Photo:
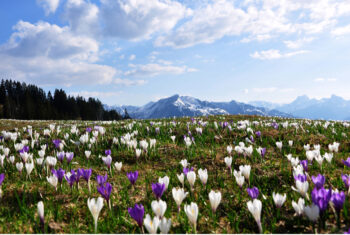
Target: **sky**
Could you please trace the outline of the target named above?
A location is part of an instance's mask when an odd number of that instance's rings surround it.
[[[350,0],[344,0],[177,0],[1,0],[0,8],[0,78],[17,80],[36,85],[49,92],[62,87],[69,95],[99,98],[104,103],[110,105],[140,105],[176,94],[186,95],[209,101],[227,101],[234,100],[244,102],[260,100],[281,103],[292,102],[298,95],[306,95],[312,98],[329,97],[334,94],[350,100]]]

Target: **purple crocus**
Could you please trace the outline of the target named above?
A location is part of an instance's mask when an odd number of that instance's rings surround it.
[[[71,188],[72,188],[74,183],[76,182],[77,176],[74,170],[71,170],[71,175],[68,177],[66,174],[65,177]]]
[[[255,141],[253,136],[251,134],[250,139],[250,141],[254,143]]]
[[[66,152],[65,154],[67,162],[68,163],[70,163],[72,160],[74,156],[74,153],[72,152]]]
[[[134,171],[136,172],[131,172],[127,173],[127,177],[132,185],[134,185],[138,177],[138,171]]]
[[[129,215],[135,220],[140,228],[142,228],[143,224],[144,210],[144,208],[142,204],[134,204],[136,205],[132,208],[128,208]]]
[[[64,159],[65,155],[65,152],[58,152],[57,155],[57,159],[62,163]]]
[[[152,190],[154,194],[158,201],[161,198],[165,190],[165,184],[163,183],[152,183]]]
[[[103,185],[107,180],[108,176],[106,173],[105,176],[99,175],[98,174],[96,178],[98,185],[102,186],[100,185]]]
[[[88,127],[86,128],[86,132],[90,133],[92,130],[92,128]]]
[[[343,173],[341,177],[347,189],[349,188],[350,184],[350,176],[345,174],[345,176]]]
[[[323,212],[327,209],[329,201],[330,201],[332,193],[332,191],[331,189],[327,190],[322,187],[323,188],[318,189],[315,187],[312,192],[311,194],[312,200],[313,203],[318,206],[321,212]]]
[[[189,172],[194,170],[193,167],[189,168],[184,167],[183,170],[184,175],[185,175],[186,177]]]
[[[350,227],[349,230],[344,232],[344,234],[350,234]]]
[[[300,163],[303,167],[304,171],[308,171],[308,160],[301,160]]]
[[[256,131],[255,134],[257,138],[260,138],[261,136],[261,131]]]
[[[109,202],[110,197],[112,190],[112,185],[110,183],[106,182],[105,184],[98,187],[97,190],[106,201]]]
[[[92,169],[91,168],[89,169],[85,169],[87,170],[82,169],[82,175],[84,179],[85,179],[88,183],[92,174]]]
[[[316,187],[318,189],[322,188],[325,182],[325,177],[323,175],[319,174],[317,175],[319,176],[311,176],[312,180]]]
[[[5,176],[5,174],[3,173],[1,174],[0,175],[0,186],[1,186],[4,180]]]
[[[78,184],[80,180],[80,179],[83,175],[84,173],[84,169],[80,168],[78,168],[77,171],[77,180],[76,180]]]
[[[253,188],[247,188],[248,195],[253,199],[251,200],[258,198],[259,194],[259,192],[258,188],[254,186]]]
[[[108,149],[106,151],[105,149],[105,154],[106,156],[111,155],[111,151],[112,150]]]
[[[261,151],[261,157],[264,157],[266,154],[266,148],[262,148]]]
[[[294,177],[295,181],[298,181],[303,182],[307,181],[307,176],[303,174],[298,174],[298,175]]]
[[[57,170],[53,169],[51,170],[52,174],[56,176],[58,180],[58,181],[61,185],[64,176],[65,174],[65,170],[64,170],[61,168]]]
[[[60,142],[61,144],[61,140],[60,139],[56,139],[52,141],[56,148],[59,148]]]
[[[331,199],[330,199],[334,206],[334,207],[337,211],[338,213],[343,207],[343,206],[345,199],[345,193],[342,191],[338,193],[333,193],[331,197]]]
[[[347,160],[342,160],[343,164],[347,166],[348,167],[350,167],[350,157],[348,157]]]
[[[29,152],[29,146],[26,146],[26,145],[20,150],[19,151],[20,153]]]

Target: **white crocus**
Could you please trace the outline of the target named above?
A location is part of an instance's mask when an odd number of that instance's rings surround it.
[[[192,192],[194,190],[194,186],[196,178],[196,175],[194,171],[191,171],[187,173],[187,179],[191,187]]]
[[[55,187],[56,191],[57,189],[58,180],[57,177],[55,175],[51,175],[53,176],[47,177],[47,181],[54,187]]]
[[[154,213],[160,218],[162,218],[163,217],[165,212],[167,208],[167,205],[165,201],[160,200],[158,201],[152,201],[151,206]]]
[[[304,214],[305,204],[305,200],[303,198],[299,198],[298,203],[297,203],[294,201],[292,201],[292,205],[297,215],[299,216],[303,214]]]
[[[171,136],[171,138],[173,142],[174,144],[175,142],[175,140],[176,136]]]
[[[85,155],[87,159],[89,159],[91,155],[91,151],[85,151]]]
[[[152,220],[149,214],[147,214],[144,220],[144,225],[149,233],[152,234],[156,234],[159,226],[160,222],[159,218],[156,215]]]
[[[319,216],[319,207],[317,205],[313,204],[310,206],[306,206],[304,210],[305,214],[308,218],[311,221],[315,223],[318,220]]]
[[[103,198],[101,197],[96,198],[98,199],[92,198],[93,199],[88,199],[87,203],[88,205],[88,207],[94,219],[95,231],[96,234],[97,232],[97,224],[99,215],[101,210],[102,210],[103,206]]]
[[[322,166],[323,161],[324,159],[321,155],[317,155],[315,158],[316,162],[317,161],[320,166]]]
[[[227,167],[229,168],[231,174],[232,157],[225,157],[224,160]]]
[[[30,177],[30,175],[32,171],[34,168],[34,163],[32,160],[30,163],[26,163],[25,166],[27,173],[27,177]]]
[[[282,142],[281,142],[276,142],[277,149],[278,148],[281,152],[283,144]]]
[[[180,182],[181,182],[183,188],[184,186],[184,175],[182,172],[179,176],[177,173],[177,177]]]
[[[293,145],[293,140],[289,140],[288,143],[291,148]]]
[[[261,201],[257,199],[252,200],[254,201],[248,201],[247,204],[248,209],[254,218],[259,228],[259,232],[262,233],[261,219],[261,215],[262,205]]]
[[[164,217],[163,217],[159,225],[160,230],[162,234],[168,234],[169,231],[171,226],[171,219],[167,219]]]
[[[244,165],[239,167],[241,173],[245,178],[245,179],[249,181],[250,174],[251,168],[251,166],[249,165]]]
[[[42,201],[40,201],[37,205],[37,209],[40,220],[43,225],[44,222],[44,205]]]
[[[207,169],[201,170],[203,169],[199,169],[198,171],[198,175],[203,185],[206,185],[208,177]]]
[[[296,187],[295,189],[292,185],[292,188],[293,190],[299,192],[305,199],[305,197],[308,198],[308,193],[307,195],[309,184],[307,181],[303,182],[302,182],[298,180],[296,182]]]
[[[281,208],[285,201],[286,201],[286,196],[287,198],[286,194],[282,195],[278,193],[276,194],[274,191],[273,193],[273,199],[275,204],[277,208]]]
[[[198,214],[199,210],[198,209],[198,205],[195,203],[193,202],[192,201],[190,205],[186,205],[184,206],[184,210],[191,224],[192,224],[194,229],[194,233],[196,233],[196,229]]]
[[[165,188],[167,191],[169,183],[170,180],[168,176],[164,176],[163,178],[159,177],[161,178],[158,178],[158,182],[162,184],[165,184]]]
[[[245,181],[245,179],[243,175],[242,175],[240,171],[236,172],[238,171],[234,170],[234,174],[236,182],[239,186],[241,189],[243,185]]]
[[[209,194],[209,198],[211,206],[213,212],[215,213],[217,208],[219,205],[221,201],[221,192],[214,192],[212,189],[211,192]]]
[[[16,167],[19,172],[22,172],[23,168],[23,163],[21,162],[17,163],[16,162]]]
[[[185,169],[188,165],[187,159],[184,159],[180,161],[180,163]]]
[[[142,150],[137,148],[135,151],[135,155],[137,159],[141,156]]]
[[[122,166],[122,162],[115,162],[114,165],[117,170],[117,171],[121,171]]]
[[[179,212],[181,207],[181,204],[188,194],[188,192],[185,192],[183,188],[178,189],[174,188],[172,190],[172,195],[178,207]]]
[[[233,149],[231,145],[227,146],[227,151],[230,156]]]
[[[327,159],[325,160],[329,163],[331,163],[331,162],[333,158],[333,153],[325,153],[323,157],[325,159]]]

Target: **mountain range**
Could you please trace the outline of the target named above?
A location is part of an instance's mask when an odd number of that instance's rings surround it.
[[[214,102],[204,101],[188,96],[174,95],[170,97],[161,99],[155,102],[150,102],[145,105],[140,107],[134,106],[109,106],[105,105],[104,108],[108,110],[115,110],[124,115],[125,108],[130,116],[130,117],[138,119],[167,118],[173,117],[192,116],[218,115],[229,114],[258,115],[265,116],[269,116],[292,117],[292,115],[276,110],[263,107],[257,107],[252,105],[234,101],[234,100],[227,102]]]
[[[252,105],[256,105],[270,109],[275,109],[281,112],[289,113],[296,117],[313,119],[336,120],[350,120],[350,100],[346,100],[339,96],[333,95],[329,98],[316,99],[312,99],[305,95],[297,97],[292,103],[286,104],[281,104],[259,101],[248,102]]]

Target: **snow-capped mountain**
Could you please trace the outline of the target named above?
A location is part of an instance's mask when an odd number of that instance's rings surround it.
[[[222,114],[239,114],[252,115],[271,116],[292,117],[291,115],[275,110],[270,110],[262,107],[258,107],[234,101],[226,102],[214,102],[204,101],[188,96],[183,96],[175,95],[170,97],[158,100],[157,102],[152,102],[140,107],[130,106],[108,107],[113,108],[119,111],[123,114],[125,107],[132,118],[143,119],[176,117],[189,116],[221,115]]]
[[[286,104],[277,104],[265,102],[260,102],[260,105],[266,108],[273,107],[277,110],[285,113],[289,113],[295,117],[315,119],[336,120],[350,120],[350,100],[346,100],[339,96],[333,95],[329,98],[315,99],[310,99],[307,95],[297,97],[292,103]]]

